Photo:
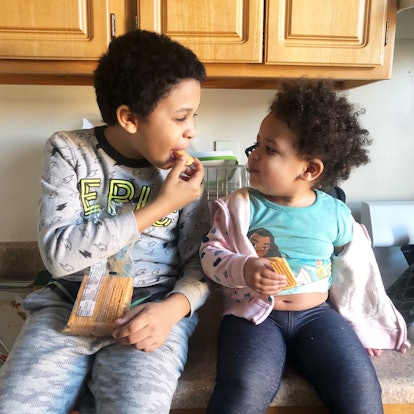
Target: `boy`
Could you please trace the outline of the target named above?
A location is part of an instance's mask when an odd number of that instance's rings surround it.
[[[194,119],[200,100],[200,84],[205,78],[205,69],[194,53],[163,35],[137,30],[113,40],[95,70],[95,89],[98,103],[105,126],[87,130],[54,133],[45,146],[41,185],[38,238],[41,255],[54,280],[49,286],[28,296],[24,303],[29,315],[20,336],[0,373],[0,412],[60,413],[69,412],[79,403],[81,412],[114,413],[168,413],[177,382],[186,361],[188,339],[197,324],[196,310],[206,301],[209,290],[201,269],[198,254],[200,240],[208,229],[209,218],[206,198],[199,195],[204,169],[197,159],[187,167],[185,157],[175,154],[186,149],[195,135]],[[110,337],[71,336],[62,332],[68,320],[81,280],[91,267],[116,254],[126,247],[130,251],[133,261],[133,307],[121,318]]]

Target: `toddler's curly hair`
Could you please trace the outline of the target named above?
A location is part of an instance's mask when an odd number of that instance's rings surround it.
[[[348,179],[352,169],[365,164],[369,162],[367,146],[371,144],[368,130],[361,127],[357,118],[366,111],[362,109],[358,109],[348,101],[345,95],[336,90],[330,81],[320,80],[314,81],[303,79],[284,83],[281,90],[277,92],[275,97],[270,106],[270,112],[286,123],[297,137],[296,146],[299,155],[307,159],[318,158],[324,163],[324,170],[317,182],[317,187],[324,189],[337,185],[341,181]]]

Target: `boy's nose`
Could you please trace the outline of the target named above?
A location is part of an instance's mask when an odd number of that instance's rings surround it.
[[[196,129],[194,124],[186,130],[184,136],[188,139],[193,139],[196,135]]]

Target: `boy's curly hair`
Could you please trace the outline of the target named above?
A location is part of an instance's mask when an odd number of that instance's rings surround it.
[[[94,74],[94,84],[97,102],[104,122],[108,125],[113,126],[117,124],[116,109],[121,105],[126,105],[142,119],[147,118],[161,99],[167,96],[173,87],[181,81],[187,79],[193,79],[201,82],[205,81],[206,74],[204,66],[191,50],[172,40],[168,36],[138,29],[115,38],[111,42],[106,53],[102,55]]]
[[[358,120],[359,115],[365,113],[363,109],[357,110],[352,104],[347,101],[346,97],[335,90],[332,83],[323,80],[313,81],[301,79],[293,82],[285,82],[282,88],[276,95],[270,106],[270,112],[286,123],[297,137],[296,148],[299,155],[310,159],[314,157],[320,159],[324,165],[324,171],[318,179],[317,186],[322,189],[337,185],[341,181],[348,179],[352,168],[369,163],[367,146],[371,144],[368,131],[360,126]]]

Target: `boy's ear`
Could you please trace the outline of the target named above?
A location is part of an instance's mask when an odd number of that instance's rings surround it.
[[[116,113],[118,122],[121,127],[129,133],[131,134],[135,134],[137,132],[138,128],[138,124],[139,122],[137,116],[133,113],[131,112],[130,108],[126,105],[121,105],[117,108]]]
[[[322,173],[324,168],[324,164],[323,163],[320,159],[316,158],[309,160],[307,164],[307,168],[303,171],[302,175],[302,179],[306,181],[313,181],[317,179]]]

